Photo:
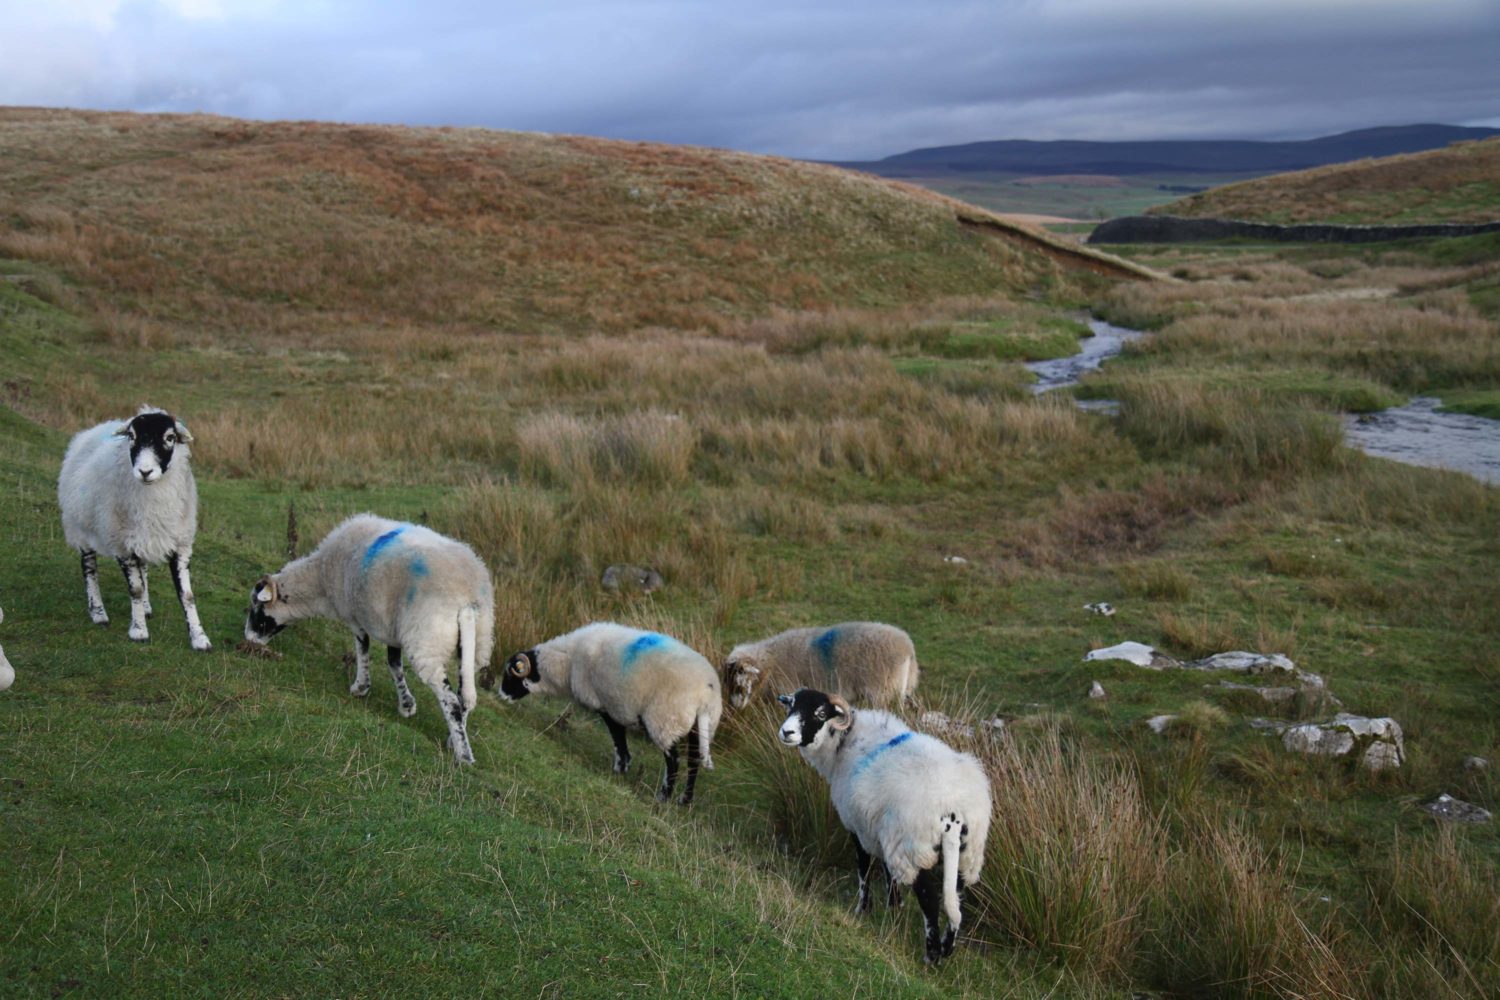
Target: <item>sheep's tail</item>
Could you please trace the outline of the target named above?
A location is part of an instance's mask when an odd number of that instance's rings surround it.
[[[696,720],[697,735],[699,747],[700,764],[705,769],[713,770],[714,766],[711,755],[711,744],[719,719],[722,709],[715,711],[713,707],[705,707],[699,711]]]
[[[949,814],[943,818],[942,860],[943,866],[943,903],[949,923],[949,934],[955,934],[961,924],[962,917],[957,887],[963,823],[956,814]]]
[[[477,700],[477,693],[475,681],[476,657],[476,609],[471,605],[460,609],[458,617],[459,631],[460,681],[461,696],[466,711],[471,711],[475,707]]]

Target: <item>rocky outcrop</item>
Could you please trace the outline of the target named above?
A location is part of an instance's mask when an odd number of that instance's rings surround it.
[[[1369,226],[1324,224],[1283,225],[1208,218],[1187,218],[1163,215],[1122,217],[1103,222],[1092,231],[1087,240],[1088,244],[1157,243],[1182,243],[1245,239],[1267,242],[1327,243],[1365,243],[1417,238],[1434,238],[1464,236],[1500,231],[1500,221],[1480,224],[1378,225]]]
[[[1435,799],[1421,805],[1420,808],[1436,818],[1450,822],[1480,823],[1491,821],[1492,815],[1488,810],[1455,798],[1444,793]]]
[[[664,582],[661,574],[654,569],[625,564],[616,564],[607,568],[602,575],[601,584],[605,589],[618,592],[622,591],[649,594],[661,588]]]
[[[1399,767],[1404,761],[1404,739],[1400,724],[1390,717],[1370,718],[1340,712],[1329,723],[1306,723],[1289,726],[1282,731],[1283,746],[1289,751],[1330,756],[1357,756],[1365,766],[1374,771]]]

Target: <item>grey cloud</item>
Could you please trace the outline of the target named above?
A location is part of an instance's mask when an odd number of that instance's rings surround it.
[[[1500,118],[1500,5],[1462,0],[1276,0],[1176,3],[1165,0],[1047,0],[1043,2],[809,3],[673,0],[500,5],[454,0],[409,5],[293,4],[221,0],[222,16],[184,17],[162,1],[120,3],[110,23],[69,22],[65,5],[31,5],[0,39],[0,102],[154,110],[201,110],[241,116],[490,126],[693,143],[822,158],[869,158],[918,146],[999,138],[1294,137],[1379,124]]]

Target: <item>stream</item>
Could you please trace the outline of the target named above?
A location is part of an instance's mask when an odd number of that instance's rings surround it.
[[[1374,456],[1416,466],[1447,469],[1464,473],[1487,483],[1500,485],[1500,421],[1471,415],[1436,412],[1441,400],[1418,396],[1405,405],[1370,414],[1344,417],[1346,443]],[[1091,319],[1088,324],[1094,335],[1080,340],[1080,353],[1068,357],[1025,364],[1038,378],[1031,388],[1038,394],[1077,384],[1084,373],[1098,368],[1106,360],[1119,354],[1125,343],[1143,336],[1143,332]],[[1117,400],[1078,400],[1080,409],[1110,413],[1119,411]]]

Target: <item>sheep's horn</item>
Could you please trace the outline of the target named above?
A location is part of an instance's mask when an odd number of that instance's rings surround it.
[[[839,717],[839,720],[829,723],[834,729],[847,729],[853,722],[853,709],[843,697],[837,694],[829,694],[829,702]]]

